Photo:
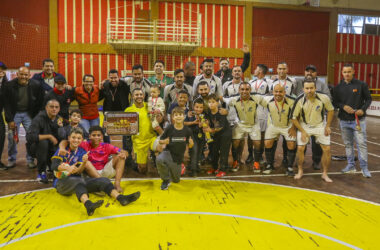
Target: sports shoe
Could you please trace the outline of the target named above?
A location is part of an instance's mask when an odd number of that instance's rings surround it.
[[[264,174],[270,174],[274,169],[274,167],[270,164],[268,164],[263,171]]]
[[[313,169],[316,170],[320,170],[321,169],[320,164],[321,163],[317,163],[313,162],[312,165]]]
[[[3,164],[4,163],[0,162],[0,170],[8,170],[8,167]]]
[[[40,173],[42,174],[38,174],[37,179],[37,181],[42,182],[40,183],[48,184],[48,180],[45,172]]]
[[[254,160],[252,153],[251,155],[250,153],[248,157],[245,161],[245,163],[248,164],[252,163]]]
[[[288,167],[286,171],[286,175],[290,177],[293,177],[295,175],[294,172],[293,168],[289,167]]]
[[[361,171],[364,177],[369,178],[373,177],[371,175],[371,174],[368,169],[362,169]]]
[[[234,161],[233,164],[232,169],[231,167],[231,171],[236,172],[239,170],[239,165],[238,161]]]
[[[140,196],[141,193],[139,191],[128,195],[121,195],[123,194],[118,195],[116,199],[119,201],[122,206],[125,206],[132,202],[136,201]]]
[[[225,176],[226,174],[227,173],[223,171],[219,171],[216,175],[217,178],[220,178]]]
[[[8,169],[13,168],[16,166],[16,162],[14,161],[9,161],[7,167]]]
[[[255,173],[259,173],[261,169],[260,170],[260,166],[259,162],[254,162],[253,167],[254,174]]]
[[[185,174],[186,170],[186,168],[184,164],[182,162],[181,167],[181,176],[183,176]]]
[[[163,181],[161,185],[161,190],[167,190],[170,185],[170,181]]]
[[[216,170],[212,168],[211,169],[207,171],[208,176],[209,175],[216,174],[217,170]]]
[[[29,162],[28,161],[27,166],[29,169],[33,169],[36,168],[36,164],[33,162]]]
[[[348,165],[343,169],[340,171],[343,173],[355,173],[356,171],[355,166],[352,166]]]
[[[58,180],[58,178],[54,178],[53,183],[53,187],[56,188]]]

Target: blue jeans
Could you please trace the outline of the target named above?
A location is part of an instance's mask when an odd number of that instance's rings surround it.
[[[17,112],[15,115],[14,120],[17,130],[19,133],[20,125],[22,124],[26,132],[27,131],[31,125],[32,120],[27,112]],[[8,162],[16,162],[17,152],[17,145],[14,140],[13,137],[13,133],[10,129],[8,132]],[[33,157],[32,157],[27,153],[26,157],[27,159],[28,164],[29,163],[34,161]]]
[[[366,122],[364,118],[358,122],[360,122],[361,131],[356,130],[356,121],[345,121],[341,120],[340,125],[342,134],[342,138],[345,145],[347,160],[349,166],[354,168],[355,164],[354,160],[355,156],[354,147],[354,142],[356,143],[358,150],[358,156],[361,169],[368,169],[368,156],[366,138],[367,140],[366,133]]]
[[[100,122],[99,116],[98,118],[90,120],[82,119],[81,119],[80,123],[87,132],[88,134],[89,132],[89,130],[91,126],[99,126]]]

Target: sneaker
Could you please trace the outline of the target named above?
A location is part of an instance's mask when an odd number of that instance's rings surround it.
[[[45,172],[40,173],[42,174],[38,174],[37,178],[37,182],[38,181],[42,183],[47,184],[48,182],[48,180]]]
[[[7,168],[10,169],[10,168],[14,168],[16,166],[16,162],[11,161],[9,162],[8,163]]]
[[[239,166],[238,161],[234,161],[233,164],[231,171],[236,172],[239,170]]]
[[[369,178],[371,178],[372,177],[370,171],[367,169],[362,169],[361,171],[364,177]]]
[[[125,206],[135,201],[140,197],[141,193],[139,191],[128,195],[124,195],[120,194],[116,199],[119,201],[122,206]]]
[[[4,163],[0,162],[0,170],[8,170],[8,167],[3,164]]]
[[[340,171],[343,173],[355,173],[356,171],[355,166],[352,166],[348,165],[343,169]]]
[[[259,173],[261,169],[260,170],[260,166],[259,162],[254,162],[253,167],[254,174],[255,173]]]
[[[184,164],[182,162],[181,167],[181,176],[183,176],[185,174],[186,170],[186,168]]]
[[[286,171],[286,175],[290,177],[291,177],[295,176],[293,168],[289,167],[288,167]]]
[[[263,171],[264,174],[270,174],[274,169],[274,167],[270,164],[268,164]]]
[[[206,174],[210,175],[215,174],[217,170],[216,170],[212,168],[206,172],[208,173]]]
[[[170,181],[163,181],[161,185],[161,190],[167,190],[170,185]]]
[[[37,167],[36,166],[34,162],[29,162],[28,161],[27,166],[29,169],[33,169]]]
[[[316,170],[320,170],[321,169],[320,164],[321,163],[317,163],[313,162],[312,165],[313,169]]]
[[[248,157],[245,162],[247,164],[248,164],[252,163],[254,160],[252,153],[251,155],[250,153]]]
[[[226,174],[227,173],[223,171],[219,171],[216,175],[217,178],[220,178],[225,176]]]
[[[54,178],[53,183],[53,187],[56,188],[58,180],[58,178]]]

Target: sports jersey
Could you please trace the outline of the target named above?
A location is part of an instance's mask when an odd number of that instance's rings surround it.
[[[88,158],[89,160],[97,170],[102,170],[107,163],[108,161],[109,156],[113,154],[117,154],[121,149],[108,143],[101,143],[95,148],[92,147],[90,140],[86,141],[83,141],[80,145],[80,147],[89,152]]]
[[[239,94],[239,88],[242,81],[241,81],[238,83],[233,83],[232,81],[228,81],[224,83],[223,88],[223,97],[231,97],[238,96]]]
[[[323,124],[325,110],[329,111],[333,111],[334,109],[331,102],[329,97],[327,95],[320,93],[315,93],[315,97],[313,102],[306,98],[305,94],[302,94],[297,98],[292,111],[292,119],[297,119],[298,116],[300,116],[302,122],[307,124],[310,126],[318,126]]]
[[[200,75],[195,78],[193,86],[193,97],[194,97],[198,96],[197,87],[199,82],[205,80],[203,81],[207,81],[210,89],[210,94],[215,93],[218,97],[222,97],[223,96],[223,92],[221,80],[217,76],[213,75],[212,74],[211,78],[205,78],[204,75]]]
[[[178,93],[182,90],[184,90],[188,92],[189,94],[189,101],[193,100],[192,99],[192,96],[193,90],[191,86],[183,83],[182,88],[177,88],[176,84],[175,83],[165,87],[164,92],[164,102],[169,104],[169,107],[173,102],[177,101]]]
[[[136,135],[132,135],[132,140],[138,143],[144,144],[150,142],[151,138],[155,137],[156,136],[152,127],[150,119],[148,115],[148,112],[147,103],[144,102],[144,106],[140,108],[136,107],[135,104],[134,104],[126,109],[125,108],[125,112],[138,112],[139,116],[139,133]]]
[[[235,121],[243,125],[250,126],[251,126],[255,125],[256,115],[256,110],[258,105],[256,101],[251,97],[247,100],[242,100],[240,96],[232,98],[231,98],[228,104],[229,110],[234,111],[235,111],[236,116]],[[231,119],[229,116],[229,120],[231,124]]]
[[[285,91],[286,95],[291,96],[295,96],[296,81],[295,79],[287,76],[285,80],[275,79],[272,83],[271,91],[269,92],[273,92],[274,87],[278,84],[281,84],[285,89]]]
[[[79,147],[75,150],[74,151],[70,150],[70,149],[69,145],[66,149],[67,153],[68,152],[65,156],[59,155],[59,150],[57,150],[51,159],[52,159],[52,168],[54,171],[55,176],[58,177],[60,176],[58,169],[58,167],[61,163],[65,163],[69,165],[77,165],[78,168],[82,163],[84,161],[82,160],[83,156],[87,153],[83,148]],[[76,174],[79,175],[81,174]]]

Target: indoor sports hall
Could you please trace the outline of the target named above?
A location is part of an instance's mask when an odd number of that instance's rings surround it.
[[[0,85],[4,77],[9,81],[1,84],[0,101],[0,140],[4,141],[1,157],[0,184],[0,249],[156,249],[160,250],[189,249],[333,249],[380,249],[379,229],[380,225],[380,0],[172,0],[0,0]],[[49,83],[44,77],[45,61],[48,57],[53,63],[53,86],[59,72],[64,78],[67,91],[83,88],[87,74],[92,76],[94,88],[102,89],[113,68],[120,79],[134,83],[134,65],[141,65],[143,79],[157,79],[156,65],[158,61],[163,65],[162,75],[176,81],[175,69],[184,69],[186,78],[188,64],[193,67],[192,77],[202,76],[207,71],[202,68],[204,59],[213,59],[213,76],[219,72],[223,81],[222,63],[227,61],[229,70],[241,65],[243,82],[256,81],[258,64],[265,64],[267,69],[265,77],[273,83],[280,76],[279,65],[286,65],[286,79],[300,80],[301,90],[306,84],[307,72],[311,69],[314,73],[314,88],[317,80],[326,85],[335,109],[329,132],[331,163],[327,172],[332,182],[325,181],[320,177],[327,158],[314,162],[314,144],[308,143],[304,152],[303,175],[300,180],[288,174],[284,161],[283,136],[275,142],[273,168],[266,172],[266,155],[263,150],[259,171],[254,170],[254,163],[249,161],[249,145],[243,137],[242,157],[236,162],[233,149],[228,152],[228,168],[225,175],[210,175],[213,163],[209,158],[213,149],[206,142],[197,174],[189,172],[193,156],[188,144],[181,166],[185,166],[179,183],[169,182],[170,187],[162,188],[160,168],[156,167],[160,152],[149,151],[146,171],[141,171],[136,152],[128,151],[133,157],[124,164],[119,191],[114,177],[110,179],[121,196],[140,191],[141,196],[126,206],[101,192],[87,194],[90,201],[103,200],[102,206],[89,213],[74,195],[61,195],[53,185],[55,177],[53,172],[47,172],[47,183],[41,183],[37,160],[30,162],[26,147],[30,125],[14,126],[21,107],[26,110],[41,100],[31,98],[30,91],[16,94],[18,100],[28,95],[28,102],[12,101],[10,82],[21,78],[22,69],[26,69],[32,78],[42,72],[42,81]],[[363,92],[353,89],[347,96],[336,93],[338,84],[345,84],[346,77],[343,72],[350,66],[355,79],[367,89],[371,100],[364,109],[364,118],[354,110],[353,130],[354,164],[350,171],[343,171],[348,165],[346,134],[342,130],[342,117],[339,112],[345,108],[336,104],[336,97],[350,101]],[[106,134],[112,129],[105,111],[105,98],[95,103],[99,121]],[[125,149],[125,134],[111,133],[107,134],[110,143],[117,148]],[[362,168],[364,148],[360,145],[366,145],[368,175]],[[80,100],[69,101],[69,111],[80,108]],[[298,150],[293,168],[296,174],[299,161]],[[356,134],[363,131],[367,133],[360,143]],[[137,102],[131,89],[128,103]],[[13,123],[8,116],[15,108],[16,112]],[[249,65],[243,68],[249,53]],[[221,103],[219,109],[230,109]],[[44,140],[41,132],[37,140]],[[111,91],[113,101],[116,93]],[[297,93],[293,99],[301,98]]]

